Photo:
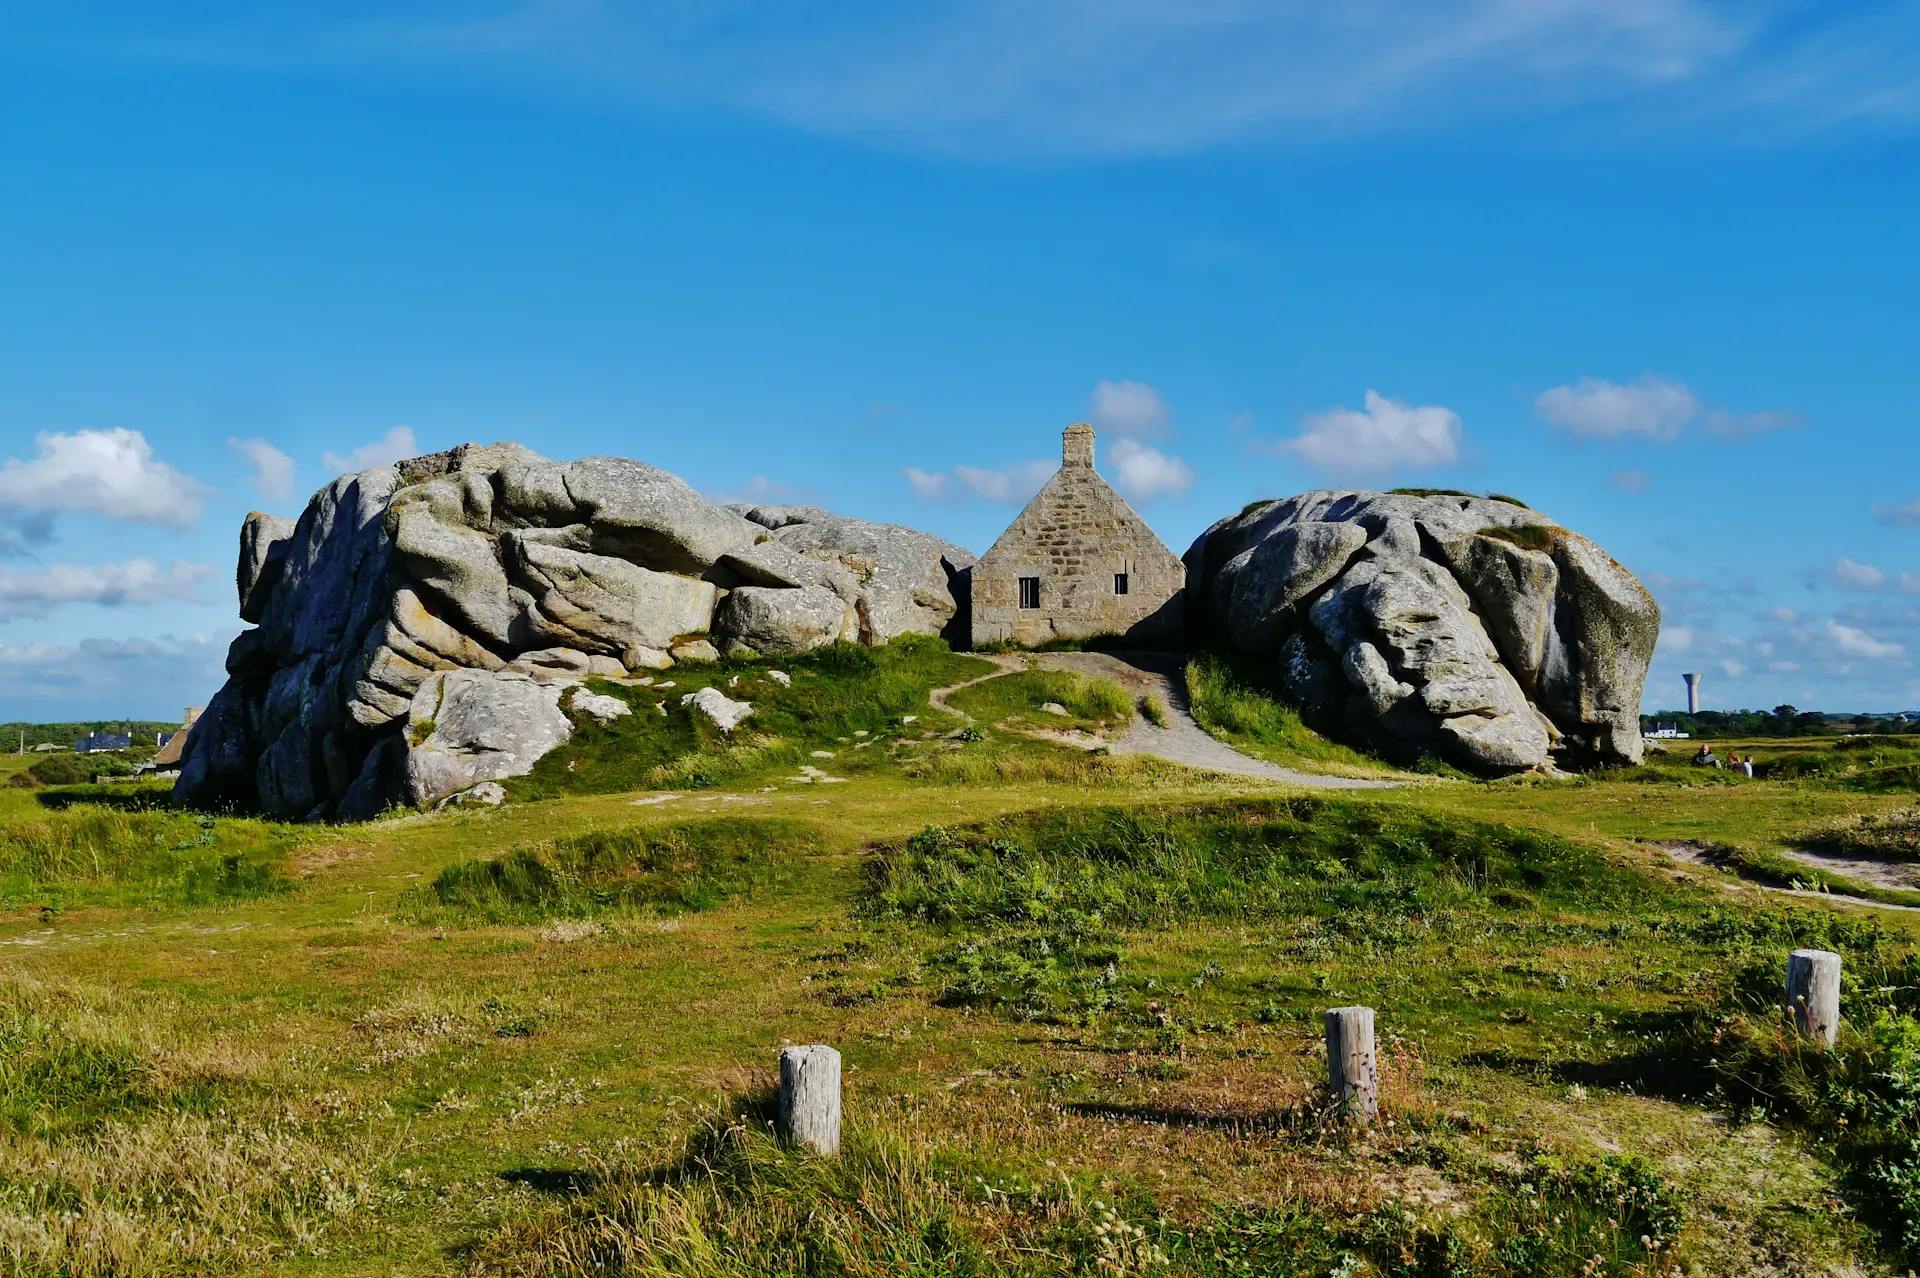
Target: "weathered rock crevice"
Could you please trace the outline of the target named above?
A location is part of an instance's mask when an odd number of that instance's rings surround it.
[[[422,806],[526,770],[573,731],[561,691],[588,678],[627,678],[732,651],[795,653],[843,639],[878,645],[906,633],[948,634],[962,611],[952,585],[974,560],[968,552],[929,535],[804,507],[722,507],[707,501],[669,472],[622,457],[553,463],[515,444],[469,445],[340,478],[313,496],[297,522],[250,514],[242,529],[235,585],[247,629],[228,650],[228,683],[212,698],[183,761],[176,797],[198,805],[240,805],[288,818],[359,819],[397,802]]]
[[[1638,761],[1642,754],[1638,702],[1659,625],[1659,609],[1643,585],[1591,542],[1520,506],[1497,500],[1443,495],[1317,492],[1254,506],[1209,528],[1187,553],[1188,616],[1199,639],[1274,662],[1276,679],[1314,726],[1405,756],[1436,751],[1462,766],[1496,772],[1570,764]]]

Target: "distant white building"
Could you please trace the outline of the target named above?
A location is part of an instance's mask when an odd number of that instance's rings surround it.
[[[1644,735],[1649,739],[1656,740],[1679,740],[1690,739],[1690,733],[1671,726],[1658,726]]]

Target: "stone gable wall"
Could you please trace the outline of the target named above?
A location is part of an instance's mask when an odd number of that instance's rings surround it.
[[[1084,440],[1084,462],[1075,454],[1083,441],[1069,432],[1066,463],[971,571],[971,635],[975,647],[1004,641],[1032,647],[1051,640],[1120,636],[1146,647],[1178,644],[1183,634],[1182,603],[1185,568],[1123,499],[1098,476],[1091,464],[1091,431]],[[1031,576],[1040,579],[1040,608],[1019,607],[1019,578]],[[1114,574],[1127,573],[1129,594],[1114,594]]]

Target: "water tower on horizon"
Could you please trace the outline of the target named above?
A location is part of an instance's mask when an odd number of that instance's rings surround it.
[[[1702,674],[1698,672],[1689,672],[1682,675],[1687,687],[1687,706],[1689,714],[1697,714],[1700,708],[1699,699],[1699,691],[1702,678]]]

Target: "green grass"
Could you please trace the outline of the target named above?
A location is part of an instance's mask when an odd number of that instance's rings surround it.
[[[521,801],[639,789],[703,789],[795,767],[818,748],[838,750],[859,738],[900,733],[909,714],[931,727],[927,692],[992,670],[982,659],[955,654],[938,640],[909,635],[878,649],[837,644],[790,660],[719,663],[678,667],[660,677],[672,687],[636,687],[595,681],[591,689],[626,701],[635,711],[604,726],[582,715],[570,744],[544,757],[529,776],[506,783],[510,794]],[[710,685],[754,706],[753,715],[729,737],[680,704],[686,694]],[[836,769],[879,766],[881,759],[853,756],[836,763]],[[787,674],[793,682],[784,687],[768,676],[773,669]]]
[[[1802,835],[1804,845],[1820,851],[1864,859],[1909,863],[1920,862],[1920,806],[1903,810],[1879,814],[1859,814],[1842,818]]]
[[[1370,1272],[1541,1277],[1641,1272],[1677,1235],[1685,1214],[1677,1187],[1641,1160],[1617,1156],[1489,1170],[1487,1191],[1471,1217],[1390,1206],[1343,1223],[1306,1211],[1220,1207],[1194,1219],[1178,1219],[1148,1193],[1116,1195],[1093,1175],[1037,1174],[966,1151],[930,1153],[929,1131],[911,1116],[887,1115],[854,1126],[836,1160],[783,1149],[768,1133],[765,1097],[746,1097],[696,1127],[678,1158],[656,1167],[618,1161],[596,1163],[581,1176],[588,1188],[577,1199],[502,1228],[477,1249],[479,1268],[537,1276],[580,1274],[579,1257],[592,1257],[591,1272],[721,1278],[814,1274],[941,1278],[997,1275],[1337,1273]]]
[[[420,894],[403,905],[403,916],[439,923],[521,922],[645,913],[666,915],[709,909],[749,893],[775,889],[791,879],[797,862],[818,848],[819,828],[791,818],[719,818],[658,827],[596,832],[575,836],[546,847],[520,847],[494,858],[458,862],[443,869]]]
[[[292,827],[267,822],[77,801],[37,812],[0,817],[0,908],[107,902],[189,905],[254,898],[282,891],[291,886],[283,870],[285,856],[309,835]]]
[[[1130,694],[1113,680],[1066,671],[1030,669],[994,678],[956,693],[949,704],[984,723],[1015,721],[1030,725],[1066,727],[1111,728],[1131,719],[1135,704]],[[1042,710],[1049,702],[1064,708],[1065,716]]]
[[[1503,541],[1526,550],[1542,552],[1550,551],[1554,545],[1555,529],[1544,525],[1528,525],[1510,526],[1490,525],[1479,530],[1478,536]]]
[[[931,711],[923,687],[961,681],[980,664],[911,645],[826,671],[781,662],[800,688],[819,676],[824,724],[772,691],[765,664],[671,672],[681,691],[738,676],[770,727],[655,752],[644,735],[582,733],[551,789],[502,807],[306,829],[152,808],[133,790],[0,787],[0,852],[21,890],[0,911],[0,1272],[81,1274],[809,1273],[1576,1274],[1899,1272],[1908,1262],[1910,1028],[1920,918],[1767,889],[1668,859],[1648,841],[1726,842],[1759,867],[1838,818],[1898,813],[1912,798],[1857,788],[1861,775],[1902,766],[1883,743],[1827,747],[1846,765],[1768,779],[1763,765],[1809,743],[1740,743],[1764,763],[1752,782],[1665,762],[1581,780],[1415,785],[1349,800],[1048,743]],[[764,1089],[781,1043],[831,1042],[846,1054],[847,1157],[830,1164],[779,1149],[765,1135]],[[1361,1140],[1328,1123],[1318,1046],[1322,1011],[1349,1002],[1379,1009],[1383,1122]],[[1838,1053],[1798,1059],[1765,1014],[1794,945],[1843,953],[1849,1026]],[[187,857],[266,865],[295,890],[187,898],[170,886]],[[861,687],[902,669],[913,688],[867,708]],[[674,767],[733,778],[643,795]],[[816,749],[844,785],[794,780]],[[619,688],[659,728],[646,691]]]
[[[1213,653],[1198,653],[1186,664],[1185,679],[1192,714],[1201,727],[1247,753],[1279,763],[1346,775],[1375,776],[1391,771],[1384,763],[1314,732],[1303,723],[1297,711],[1266,685],[1250,664]]]

